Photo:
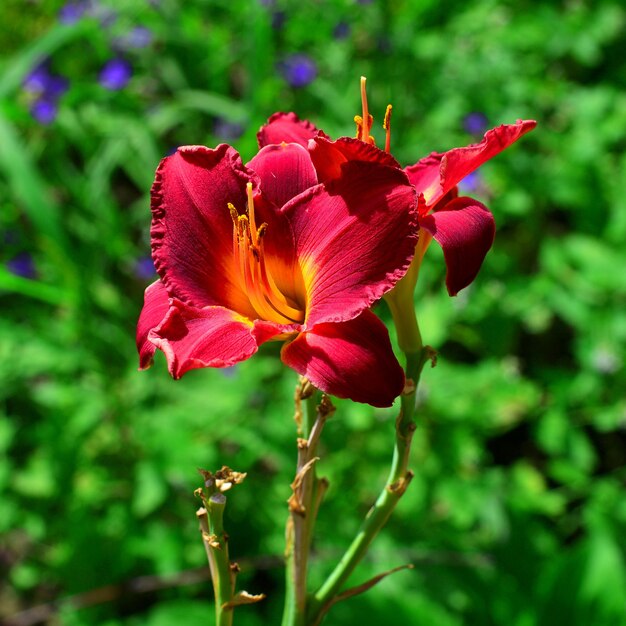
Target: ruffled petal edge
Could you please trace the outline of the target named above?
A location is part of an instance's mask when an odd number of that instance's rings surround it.
[[[222,368],[231,366],[252,356],[261,344],[292,329],[285,326],[264,321],[254,322],[224,307],[214,306],[199,308],[193,307],[173,298],[166,315],[159,325],[148,333],[148,340],[156,347],[162,350],[166,357],[169,371],[173,378],[177,379],[192,369],[208,367]]]
[[[452,149],[444,153],[432,153],[414,165],[404,168],[409,179],[419,193],[423,194],[427,205],[431,208],[447,193],[453,189],[462,179],[511,145],[524,135],[536,127],[536,120],[517,120],[516,124],[504,124],[487,131],[480,142],[463,147]]]
[[[259,130],[257,134],[257,138],[259,149],[271,144],[290,143],[298,143],[306,148],[308,141],[314,137],[319,133],[324,134],[316,128],[316,126],[307,120],[302,120],[293,112],[275,112]]]
[[[150,332],[161,324],[169,309],[169,297],[164,284],[159,279],[148,286],[144,293],[144,305],[141,311],[137,326],[136,339],[136,343],[139,354],[139,369],[142,370],[148,369],[152,364],[156,347],[148,338]]]

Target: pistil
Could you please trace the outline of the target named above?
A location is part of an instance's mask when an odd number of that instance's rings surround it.
[[[354,118],[357,128],[356,137],[360,140],[370,144],[375,144],[374,138],[370,136],[370,132],[374,118],[369,114],[367,101],[366,88],[366,78],[362,76],[361,81],[362,116],[356,115]]]

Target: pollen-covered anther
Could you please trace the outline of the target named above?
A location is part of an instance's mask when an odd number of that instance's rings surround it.
[[[356,125],[356,137],[357,139],[362,140],[363,132],[363,118],[359,115],[355,115],[354,117],[354,121]]]
[[[265,234],[267,230],[267,223],[263,222],[257,231],[257,240],[260,240]]]
[[[392,105],[388,103],[386,110],[383,123],[383,128],[386,132],[385,147],[385,152],[390,153],[390,126],[392,110]]]
[[[237,210],[233,204],[229,202],[227,205],[228,209],[229,209],[232,220],[236,223],[238,219],[239,216]]]

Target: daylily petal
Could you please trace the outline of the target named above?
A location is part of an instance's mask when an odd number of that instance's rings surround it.
[[[297,257],[302,271],[307,297],[306,328],[321,322],[340,322],[353,318],[381,297],[405,274],[414,251],[417,238],[416,194],[403,172],[399,169],[366,162],[348,162],[343,165],[343,177],[324,185],[314,187],[293,199],[283,210],[290,221],[294,233]]]
[[[326,182],[342,175],[341,165],[348,161],[362,161],[373,162],[394,167],[400,168],[399,164],[390,154],[383,151],[371,144],[365,143],[355,138],[341,137],[335,141],[331,141],[324,137],[316,137],[307,145],[320,182]]]
[[[251,169],[258,175],[261,181],[261,191],[264,197],[278,207],[282,207],[285,203],[303,191],[317,184],[318,180],[311,159],[307,150],[299,144],[295,143],[271,144],[260,150],[247,165]]]
[[[172,300],[172,304],[165,318],[159,326],[151,331],[148,338],[157,347],[165,353],[170,373],[176,380],[191,369],[207,367],[227,367],[246,359],[256,352],[260,344],[281,333],[283,329],[280,325],[264,322],[258,332],[254,323],[232,311],[223,307],[194,308],[178,300]]]
[[[456,148],[444,153],[433,153],[416,164],[405,169],[410,181],[416,188],[419,193],[423,193],[427,205],[432,206],[444,195],[455,187],[463,178],[512,144],[536,126],[536,120],[518,120],[516,124],[498,126],[485,133],[483,140],[479,143],[460,148]]]
[[[241,287],[241,278],[232,256],[233,224],[228,207],[229,201],[240,210],[245,209],[247,181],[258,184],[256,177],[245,169],[237,152],[225,143],[212,150],[202,146],[189,146],[178,149],[177,153],[161,161],[152,189],[152,206],[153,218],[151,231],[153,255],[156,268],[171,295],[197,307],[214,305],[225,306],[247,316],[255,317],[248,298]]]
[[[451,201],[442,209],[420,219],[420,227],[431,233],[433,237],[442,247],[447,268],[446,284],[449,293],[452,297],[473,281],[477,274],[487,253],[493,244],[495,233],[495,224],[492,214],[483,204],[471,198],[461,197]]]
[[[440,173],[441,161],[444,154],[432,153],[414,165],[405,168],[405,172],[417,191],[422,196],[426,212],[434,205],[436,201],[442,197],[440,181]]]
[[[169,297],[166,289],[163,283],[159,279],[146,288],[144,295],[144,304],[137,324],[136,341],[140,359],[140,369],[148,369],[152,363],[156,347],[148,339],[148,335],[151,330],[160,325],[167,313],[169,308]]]
[[[306,120],[300,120],[298,116],[292,112],[287,113],[281,112],[276,112],[268,119],[268,123],[261,127],[257,135],[259,149],[271,144],[290,143],[297,143],[305,147],[307,146],[308,140],[316,136],[319,131],[313,124]]]
[[[349,321],[336,324],[318,324],[313,330],[302,333],[293,341],[283,346],[281,353],[282,361],[307,378],[317,387],[326,393],[379,407],[391,406],[394,400],[402,391],[404,384],[404,374],[393,353],[386,326],[371,312],[366,310],[359,316]]]

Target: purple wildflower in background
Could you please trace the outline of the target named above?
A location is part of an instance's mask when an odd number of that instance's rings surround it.
[[[70,0],[59,11],[58,15],[60,23],[71,24],[75,23],[84,17],[89,17],[98,21],[100,25],[106,28],[111,26],[117,18],[117,13],[109,7],[103,5],[97,0]]]
[[[123,89],[128,83],[132,74],[132,67],[128,61],[120,57],[109,60],[105,65],[100,72],[99,80],[100,84],[107,89],[113,91]]]
[[[156,276],[156,272],[152,258],[149,256],[144,256],[137,259],[134,265],[134,273],[137,278],[141,280],[148,280],[152,279]]]
[[[475,171],[470,173],[464,178],[460,181],[458,185],[460,190],[464,193],[474,193],[478,191],[482,184],[479,172]]]
[[[150,45],[153,39],[153,34],[151,30],[144,26],[136,26],[128,34],[126,40],[129,48],[144,48]]]
[[[19,276],[26,278],[33,279],[36,277],[36,269],[32,257],[27,253],[24,252],[19,254],[7,262],[6,265],[7,270],[13,274]]]
[[[117,19],[118,13],[109,7],[105,6],[94,0],[90,2],[88,0],[89,8],[88,15],[98,21],[102,27],[107,28],[111,27]]]
[[[61,96],[68,90],[69,86],[69,80],[62,76],[58,75],[51,75],[46,86],[45,94],[48,98],[57,99]]]
[[[218,118],[214,121],[213,130],[213,134],[219,139],[228,143],[233,142],[240,138],[244,131],[244,127],[238,123],[229,121],[222,118]]]
[[[56,117],[58,110],[58,99],[69,89],[69,81],[64,77],[52,74],[49,69],[48,64],[44,62],[33,69],[25,79],[22,85],[23,91],[34,97],[29,106],[30,111],[33,118],[40,123],[46,125],[51,123]]]
[[[149,28],[142,26],[138,26],[121,36],[114,38],[111,43],[113,49],[122,52],[133,49],[139,49],[148,47],[153,42],[153,33]]]
[[[22,84],[24,91],[34,94],[47,96],[51,98],[58,98],[66,92],[69,86],[69,81],[65,78],[59,75],[55,75],[51,74],[46,64],[43,64],[36,67],[25,79]]]
[[[47,64],[43,63],[36,67],[27,75],[22,84],[24,90],[29,93],[40,94],[45,91],[51,77]]]
[[[278,70],[286,81],[294,88],[301,88],[306,86],[312,82],[317,76],[317,67],[315,62],[308,56],[304,54],[298,53],[287,57],[278,64]]]
[[[349,23],[345,21],[341,21],[337,23],[333,31],[333,37],[339,40],[347,38],[349,36],[351,29]]]
[[[58,113],[58,106],[56,100],[45,97],[41,97],[33,102],[30,107],[30,111],[33,118],[42,125],[47,125],[51,123],[55,120]]]
[[[68,2],[59,10],[58,17],[60,22],[64,24],[73,24],[80,20],[85,14],[89,6],[88,2],[79,0],[77,1],[72,1]]]
[[[481,135],[486,132],[488,125],[488,119],[482,112],[471,112],[464,119],[463,125],[465,130],[469,133],[475,135]]]
[[[225,378],[231,379],[236,377],[238,373],[238,367],[239,363],[229,367],[223,368],[220,371]]]

